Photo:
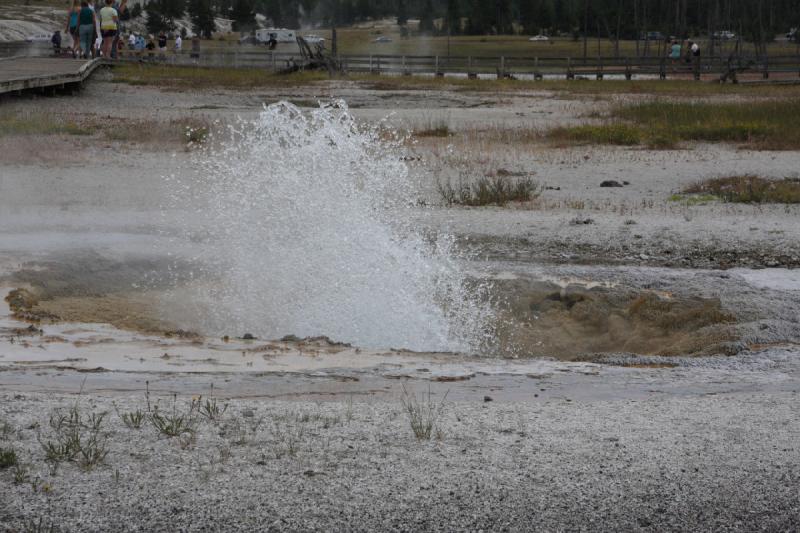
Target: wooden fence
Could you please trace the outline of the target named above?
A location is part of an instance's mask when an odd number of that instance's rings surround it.
[[[669,58],[647,57],[596,57],[588,58],[452,56],[406,55],[377,55],[341,55],[339,59],[346,72],[397,75],[458,76],[473,78],[566,79],[586,78],[599,80],[610,77],[622,79],[646,78],[653,79],[718,77],[736,81],[739,74],[746,72],[767,79],[775,75],[785,78],[800,77],[800,56],[752,57],[702,57],[687,63],[684,59],[673,61]],[[124,54],[122,60],[208,67],[258,68],[278,72],[297,66],[302,67],[302,59],[299,53],[273,52],[256,48],[239,51],[201,51],[199,57],[192,57],[185,51],[179,54],[171,53],[164,55],[143,53],[138,55],[129,51]]]

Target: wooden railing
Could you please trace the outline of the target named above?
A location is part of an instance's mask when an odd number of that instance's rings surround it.
[[[746,72],[755,73],[766,79],[775,74],[800,76],[800,56],[750,57],[702,57],[688,62],[684,59],[674,61],[668,58],[616,57],[569,58],[504,56],[498,57],[474,56],[390,55],[343,55],[338,58],[346,72],[379,74],[484,77],[535,79],[571,79],[582,78],[603,79],[609,77],[632,79],[638,77],[655,79],[721,77],[735,81],[738,73]],[[256,68],[279,72],[296,65],[302,66],[300,54],[295,53],[273,52],[261,49],[238,51],[201,51],[199,57],[191,57],[190,52],[159,54],[125,52],[121,60],[206,67]]]

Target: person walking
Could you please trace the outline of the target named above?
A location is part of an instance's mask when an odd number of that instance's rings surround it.
[[[679,62],[681,58],[681,46],[677,40],[673,40],[670,49],[670,54],[669,56],[671,60],[672,66],[672,70],[675,71],[675,67]]]
[[[119,21],[119,16],[117,10],[112,7],[113,0],[105,0],[105,6],[100,11],[100,25],[102,41],[101,55],[107,59],[111,59],[111,54],[113,43],[117,33]]]
[[[120,50],[119,44],[118,44],[125,30],[125,27],[123,19],[126,15],[125,15],[127,8],[127,0],[122,0],[122,2],[113,1],[112,7],[117,11],[119,19],[118,22],[117,34],[114,38],[111,55],[111,59],[116,59],[118,50]]]
[[[164,31],[161,31],[158,36],[158,42],[159,60],[164,61],[166,60],[167,41],[168,41],[167,37]]]
[[[79,39],[81,56],[86,59],[92,57],[92,46],[95,23],[95,13],[89,6],[87,0],[82,0],[78,19],[79,29]]]
[[[195,64],[199,61],[200,55],[200,37],[196,34],[192,37],[191,46],[191,52],[190,57],[195,60]]]
[[[68,13],[66,32],[72,39],[72,54],[73,58],[77,58],[80,46],[79,29],[79,15],[81,7],[78,0],[74,0]]]

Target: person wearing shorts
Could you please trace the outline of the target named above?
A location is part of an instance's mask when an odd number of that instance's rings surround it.
[[[110,59],[113,44],[117,33],[119,21],[119,16],[117,10],[112,7],[113,0],[105,0],[105,6],[100,11],[100,25],[102,40],[102,46],[101,53],[104,58]]]
[[[67,32],[72,39],[72,51],[73,59],[77,57],[80,45],[79,28],[79,15],[81,8],[79,1],[75,0],[73,2],[68,15]]]

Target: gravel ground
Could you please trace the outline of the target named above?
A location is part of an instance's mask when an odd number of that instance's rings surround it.
[[[451,92],[369,91],[348,84],[247,94],[224,91],[166,92],[102,82],[90,83],[80,99],[103,110],[102,119],[170,120],[189,116],[210,119],[255,113],[263,102],[289,98],[305,104],[332,94],[348,99],[358,117],[373,121],[395,111],[394,123],[411,128],[446,122],[450,128],[475,132],[475,137],[453,147],[450,139],[423,139],[413,149],[421,159],[413,168],[427,202],[436,202],[435,181],[464,175],[470,179],[504,170],[529,175],[548,188],[537,203],[505,209],[419,209],[419,223],[434,232],[449,231],[474,255],[467,268],[512,288],[544,280],[569,288],[574,281],[688,297],[716,298],[737,316],[739,340],[748,346],[737,357],[657,358],[608,353],[588,372],[554,366],[541,374],[504,374],[508,361],[497,361],[498,370],[455,382],[432,382],[431,361],[400,367],[296,374],[107,372],[92,374],[81,396],[66,394],[78,388],[87,370],[16,364],[0,370],[0,448],[14,448],[23,467],[0,469],[0,531],[167,531],[262,530],[648,530],[794,531],[800,529],[800,426],[796,422],[800,396],[796,271],[687,270],[800,266],[798,209],[790,206],[691,205],[668,197],[696,180],[747,171],[771,177],[797,177],[798,152],[749,152],[730,146],[700,145],[672,151],[608,148],[505,145],[484,140],[492,131],[584,122],[590,112],[607,108],[609,100],[581,100],[537,93],[496,96]],[[193,241],[178,247],[164,241],[176,212],[161,213],[165,172],[189,172],[191,155],[176,142],[161,147],[52,136],[0,139],[0,267],[5,274],[25,269],[53,290],[118,291],[164,265],[167,252],[191,256]],[[98,433],[108,452],[103,463],[87,470],[76,461],[48,464],[41,442],[56,441],[52,414],[78,404],[82,414],[81,443],[87,447],[91,412],[107,412]],[[141,385],[148,378],[161,413],[173,414],[172,392],[178,394],[175,409],[191,418],[193,432],[174,439],[159,434],[148,419],[140,430],[126,427],[118,414],[147,408]],[[420,394],[432,389],[436,406],[450,389],[431,441],[416,441],[400,399],[402,382]],[[208,383],[215,380],[226,411],[214,422],[188,410],[191,395]],[[8,108],[72,113],[64,98],[14,100]],[[605,178],[630,182],[622,188],[599,188]]]
[[[795,393],[737,393],[675,397],[657,394],[640,401],[581,401],[445,403],[436,437],[430,441],[415,441],[400,401],[369,403],[330,402],[232,401],[218,422],[198,421],[196,440],[162,437],[149,424],[138,430],[124,427],[108,398],[5,393],[2,397],[3,418],[14,428],[4,436],[2,446],[12,445],[30,468],[31,482],[15,485],[11,471],[0,471],[0,529],[19,532],[40,520],[63,531],[372,530],[633,530],[656,531],[671,530],[792,531],[800,527],[800,429],[795,421],[800,397]],[[87,471],[74,464],[61,464],[53,475],[35,435],[51,435],[47,414],[56,407],[67,408],[77,401],[83,413],[110,411],[101,430],[108,433],[106,464]],[[145,407],[142,396],[113,399],[120,411]],[[162,410],[171,411],[171,400],[161,400]],[[178,399],[178,409],[186,411],[185,399]]]

